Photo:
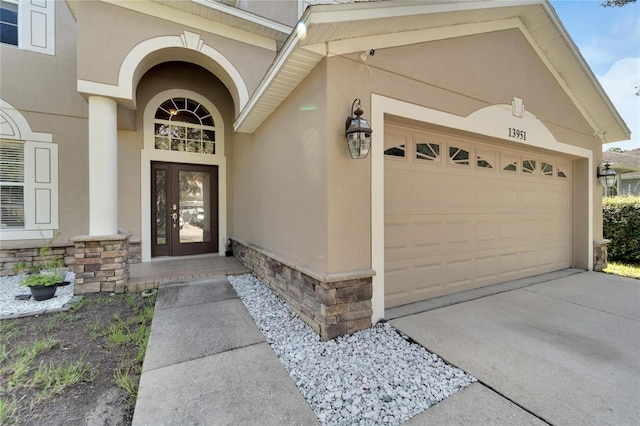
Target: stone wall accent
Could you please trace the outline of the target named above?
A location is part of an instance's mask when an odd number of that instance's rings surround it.
[[[72,268],[75,264],[75,245],[71,243],[59,243],[49,245],[50,249],[43,259],[40,255],[40,249],[44,244],[38,245],[34,242],[23,244],[14,244],[9,248],[3,247],[0,251],[0,276],[11,276],[15,275],[14,268],[17,264],[24,262],[27,267],[46,263],[54,257],[62,259],[65,266]]]
[[[607,247],[611,240],[606,239],[594,240],[593,253],[593,271],[600,272],[607,267],[608,263],[608,254]]]
[[[79,236],[71,239],[75,246],[75,258],[76,262],[74,267],[75,277],[74,290],[75,294],[106,292],[124,293],[129,279],[129,236],[125,234],[118,234],[109,236]]]
[[[293,262],[237,239],[231,239],[234,256],[250,269],[259,280],[270,288],[290,305],[292,309],[326,341],[336,337],[353,333],[371,327],[372,305],[372,277],[374,273],[370,270],[347,274],[324,274],[297,265]]]
[[[130,240],[129,243],[129,264],[137,264],[142,262],[141,249],[141,241],[139,240]]]

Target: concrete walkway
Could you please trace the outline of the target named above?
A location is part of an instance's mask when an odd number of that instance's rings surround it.
[[[551,424],[640,425],[640,281],[595,272],[583,272],[442,307],[392,320],[394,326],[450,363],[477,377],[480,381],[414,418],[407,424],[454,424],[458,425],[537,424],[544,422]]]
[[[219,276],[187,282],[161,283],[159,291],[133,419],[133,425],[317,425],[316,417],[275,355],[226,278]]]
[[[477,377],[479,381],[409,420],[406,425],[538,425],[551,424],[638,425],[640,415],[640,281],[598,273],[567,270],[503,284],[497,287],[406,306],[386,313],[395,327],[450,363]],[[186,282],[164,282],[160,287],[133,420],[133,425],[229,425],[315,425],[318,421],[266,341],[225,277],[218,276]]]

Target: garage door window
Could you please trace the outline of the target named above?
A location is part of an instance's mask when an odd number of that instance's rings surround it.
[[[558,177],[561,178],[567,178],[567,174],[561,170],[560,171],[560,166],[558,166]]]
[[[406,148],[404,144],[398,146],[392,147],[384,151],[384,155],[388,156],[405,158],[406,154]]]
[[[522,170],[524,174],[535,174],[536,172],[536,161],[534,160],[523,160],[522,163]]]
[[[545,162],[541,162],[541,172],[543,176],[547,176],[552,177],[554,176],[554,168],[553,164]]]
[[[496,157],[496,153],[494,152],[477,149],[476,152],[476,166],[481,169],[493,169],[495,163]]]
[[[468,166],[470,163],[469,158],[470,160],[469,151],[455,146],[449,146],[449,156],[450,160],[453,164],[460,165],[464,165]]]
[[[436,143],[416,143],[416,159],[420,160],[435,161],[439,161],[440,157],[440,145]]]

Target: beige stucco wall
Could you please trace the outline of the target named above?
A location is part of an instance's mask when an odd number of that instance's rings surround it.
[[[376,82],[373,91],[386,94],[410,102],[463,116],[467,115],[483,107],[496,104],[510,104],[514,96],[524,99],[526,110],[542,121],[559,141],[588,149],[601,149],[593,136],[593,131],[532,48],[520,31],[513,29],[381,50],[367,60],[372,69],[373,77],[368,79],[366,69],[361,65],[355,67],[361,80],[372,80]],[[348,57],[360,64],[359,54]]]
[[[257,47],[184,25],[147,15],[121,7],[97,1],[79,1],[78,6],[78,79],[116,85],[121,64],[126,55],[138,44],[144,41],[163,36],[178,36],[186,30],[200,35],[203,42],[220,52],[240,73],[250,93],[254,90],[275,56],[275,51]],[[160,52],[156,54],[150,66],[169,60],[200,60],[205,61],[204,57],[194,56],[195,51],[185,50],[164,53]],[[174,9],[166,8],[166,16],[169,18],[176,13]],[[211,27],[217,26],[211,21]]]
[[[367,59],[369,70],[357,55],[331,58],[329,62],[329,84],[335,94],[336,106],[344,101],[342,94],[350,92],[354,86],[358,87],[365,111],[370,110],[368,95],[374,93],[454,114],[464,117],[481,108],[496,104],[509,104],[514,96],[524,99],[526,110],[541,120],[559,142],[592,151],[595,165],[599,161],[602,149],[591,128],[519,31],[509,30],[387,49],[381,49]],[[574,161],[574,223],[575,245],[574,250],[575,266],[586,268],[588,256],[588,205],[589,185],[587,160]],[[598,184],[595,178],[591,181],[593,188],[593,237],[600,238],[602,234],[602,211]],[[507,147],[514,142],[490,140],[494,143],[504,143]],[[366,249],[370,242],[362,240],[362,250]]]
[[[519,31],[509,30],[376,51],[375,56],[368,58],[369,68],[362,64],[358,54],[331,57],[321,63],[284,104],[279,107],[252,136],[235,137],[234,145],[235,236],[330,274],[371,268],[371,239],[370,160],[350,160],[344,138],[344,123],[354,97],[361,98],[365,118],[371,118],[371,92],[464,117],[482,108],[496,104],[510,104],[514,96],[524,99],[526,110],[538,117],[560,142],[593,151],[596,162],[601,148],[588,124]],[[574,198],[576,246],[574,250],[575,266],[586,268],[588,256],[588,161],[574,161]],[[594,187],[594,237],[601,235],[601,203]],[[317,107],[311,120],[297,107],[316,102]],[[312,155],[303,152],[318,136]],[[487,142],[514,146],[515,142],[494,140]]]
[[[131,130],[120,129],[118,133],[118,167],[119,171],[118,182],[118,227],[130,233],[135,240],[141,238],[141,226],[142,220],[151,220],[142,217],[141,206],[141,196],[149,197],[149,194],[141,194],[141,152],[144,142],[144,111],[152,97],[159,93],[170,89],[189,90],[200,94],[212,102],[222,115],[225,126],[225,153],[228,158],[232,155],[232,135],[234,111],[233,101],[228,91],[217,78],[206,70],[198,66],[179,62],[171,62],[154,67],[148,71],[141,80],[138,86],[138,107],[135,113],[135,128]],[[230,212],[226,216],[231,217]],[[232,225],[228,220],[228,226]]]
[[[53,140],[58,146],[59,169],[58,173],[59,193],[59,229],[53,233],[58,235],[55,242],[66,242],[71,236],[88,233],[88,184],[86,178],[88,172],[87,121],[87,102],[76,92],[76,30],[73,18],[65,2],[56,2],[55,17],[56,29],[55,33],[56,41],[55,56],[26,51],[6,45],[0,45],[0,97],[10,103],[24,115],[33,131],[53,134]]]
[[[328,225],[329,193],[327,146],[330,142],[327,137],[326,111],[327,107],[326,81],[326,69],[323,61],[253,135],[235,135],[232,160],[234,204],[233,212],[234,236],[320,271],[327,271],[329,263],[328,256]]]

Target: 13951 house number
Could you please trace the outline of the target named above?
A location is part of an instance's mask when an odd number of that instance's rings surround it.
[[[526,131],[514,128],[510,128],[508,129],[509,137],[512,138],[522,140],[526,140]]]

